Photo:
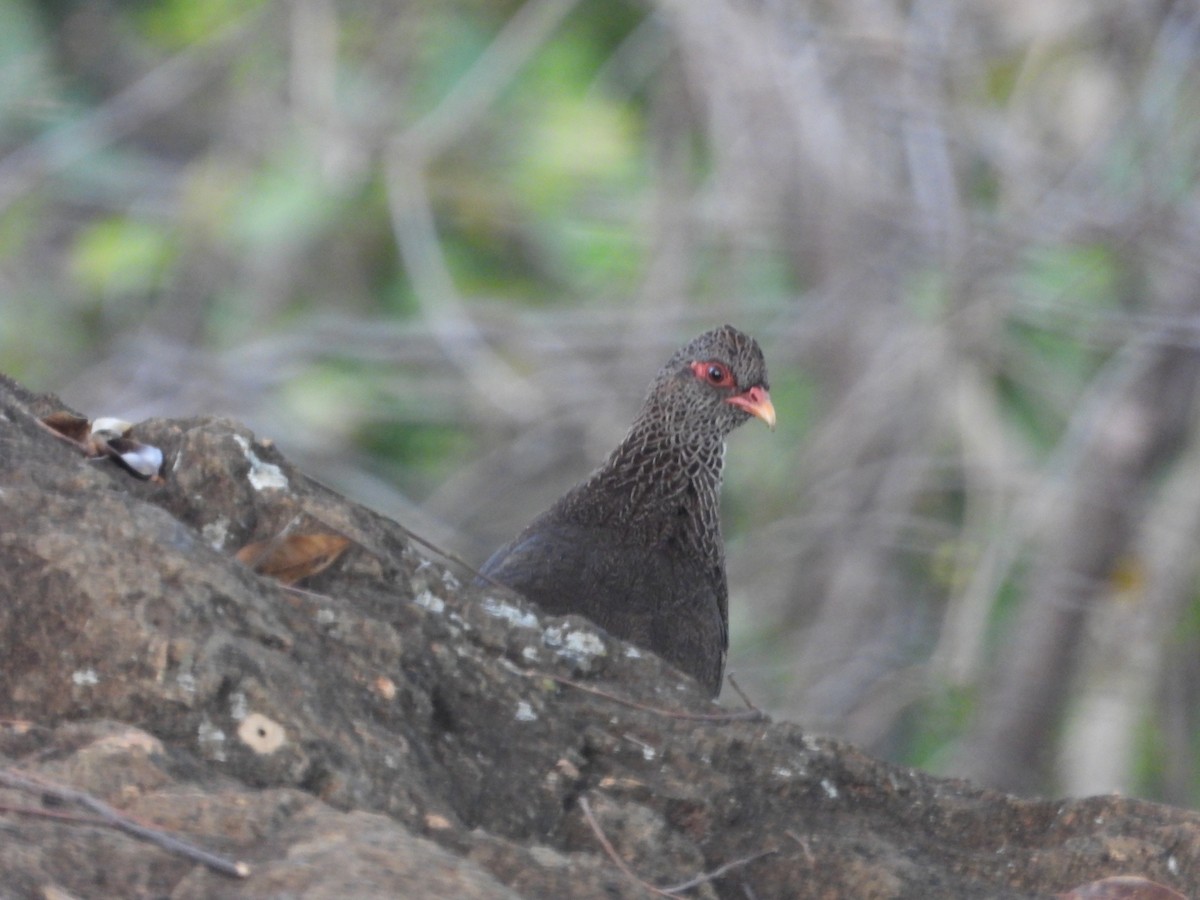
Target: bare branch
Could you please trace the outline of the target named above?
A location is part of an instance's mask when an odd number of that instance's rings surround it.
[[[247,878],[251,868],[244,862],[230,860],[203,849],[173,834],[140,824],[89,793],[9,768],[0,769],[0,785],[29,793],[52,797],[61,802],[78,804],[96,814],[97,819],[67,819],[76,823],[103,825],[152,843],[169,852],[183,856],[225,875],[238,878]],[[28,815],[36,813],[29,808],[10,808],[10,811]],[[63,820],[61,813],[49,817]]]
[[[586,797],[582,795],[579,799],[580,807],[590,828],[607,855],[626,877],[653,895],[677,899],[686,891],[718,878],[730,871],[777,852],[777,849],[769,849],[725,864],[710,872],[699,875],[677,885],[665,888],[659,888],[639,877],[620,856],[598,822]]]

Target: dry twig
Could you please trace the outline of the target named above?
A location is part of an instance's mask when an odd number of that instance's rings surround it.
[[[788,829],[783,833],[797,843],[804,854],[807,862],[811,867],[817,863],[815,857],[810,847],[807,839],[797,835],[792,829]]]
[[[658,896],[678,899],[682,893],[722,876],[731,870],[745,865],[778,851],[770,849],[725,864],[710,872],[702,874],[679,884],[665,888],[660,888],[646,881],[636,874],[620,856],[604,832],[594,814],[586,797],[579,797],[580,807],[590,828],[606,854],[626,877],[652,894]]]
[[[154,844],[163,849],[209,867],[215,871],[232,877],[245,878],[251,873],[246,862],[230,860],[203,849],[175,835],[140,824],[89,793],[8,768],[0,769],[0,785],[10,788],[53,798],[63,803],[71,803],[81,806],[95,814],[95,818],[74,816],[55,811],[24,807],[0,807],[7,811],[67,821],[77,824],[101,825],[121,831]]]
[[[219,72],[224,63],[258,33],[259,24],[264,21],[269,5],[236,18],[208,38],[196,42],[152,69],[87,115],[63,127],[47,129],[42,135],[22,145],[0,159],[0,210],[5,210],[47,177],[97,155],[150,118],[175,107],[207,85],[213,73]]]
[[[779,852],[772,848],[730,862],[722,865],[708,873],[704,873],[677,885],[672,886],[665,889],[669,894],[674,895],[701,885],[722,876],[732,870],[744,866],[761,858]]]
[[[742,700],[748,709],[763,715],[762,710],[753,703],[737,682],[733,673],[729,673],[726,677],[729,684]]]
[[[396,523],[401,531],[410,539],[424,547],[428,550],[459,566],[475,577],[483,579],[495,587],[511,589],[479,571],[453,552],[444,549],[406,527]]]
[[[594,815],[586,797],[579,797],[579,803],[580,807],[590,828],[606,854],[622,873],[632,881],[657,896],[672,897],[676,896],[645,881],[638,876],[620,856],[607,837]]]

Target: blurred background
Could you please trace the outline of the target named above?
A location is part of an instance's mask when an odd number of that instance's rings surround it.
[[[1195,2],[1032,0],[525,0],[0,0],[0,369],[95,416],[228,415],[244,421],[315,477],[476,563],[602,459],[624,432],[653,373],[681,341],[727,320],[756,335],[766,351],[780,427],[773,435],[753,422],[730,438],[724,506],[732,612],[731,668],[743,690],[768,711],[897,761],[1025,793],[1082,794],[1117,791],[1193,806],[1200,798],[1200,430],[1196,386],[1200,373],[1200,9]]]

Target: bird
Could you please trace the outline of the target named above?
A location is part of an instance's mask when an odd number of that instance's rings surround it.
[[[754,416],[774,431],[776,420],[763,353],[755,339],[727,324],[698,336],[676,351],[657,374],[627,434],[602,464],[485,561],[477,584],[498,583],[521,593],[550,615],[581,614],[612,635],[649,650],[694,679],[714,697],[720,692],[728,646],[728,595],[719,509],[726,436]]]

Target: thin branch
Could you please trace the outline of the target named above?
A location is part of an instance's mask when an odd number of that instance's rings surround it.
[[[410,539],[443,558],[458,565],[475,577],[484,580],[493,586],[510,590],[507,586],[484,574],[456,554],[441,547],[399,523],[395,523],[404,534]]]
[[[727,863],[710,872],[699,875],[689,880],[665,889],[669,894],[677,894],[713,880],[722,876],[731,870],[745,866],[764,857],[777,853],[777,849],[771,848]]]
[[[96,821],[82,820],[85,824],[100,824],[152,843],[169,852],[177,854],[231,877],[246,878],[251,872],[246,862],[230,860],[203,849],[173,834],[142,825],[87,792],[51,782],[37,776],[21,773],[10,768],[0,769],[0,785],[14,789],[45,796],[50,796],[63,803],[74,803],[96,814]],[[21,807],[22,814],[29,814]]]
[[[623,860],[607,837],[595,816],[586,796],[580,796],[579,805],[594,835],[609,858],[627,878],[654,895],[679,900],[682,893],[718,878],[730,871],[777,852],[777,849],[769,849],[725,864],[710,872],[701,874],[677,885],[665,888],[659,888],[638,876],[627,863]]]
[[[587,822],[601,846],[610,859],[625,876],[633,882],[656,896],[672,898],[678,898],[678,894],[661,889],[640,878],[619,855],[607,837],[594,815],[586,797],[580,796],[579,804]]]
[[[528,422],[545,409],[546,402],[539,387],[521,375],[487,344],[456,286],[438,234],[432,202],[421,161],[400,151],[390,154],[385,164],[385,190],[394,239],[417,300],[434,340],[483,402],[503,410],[508,417],[519,422]]]
[[[766,715],[758,709],[712,713],[700,713],[678,710],[670,710],[651,706],[551,673],[528,669],[521,672],[529,678],[546,678],[556,682],[611,701],[626,706],[670,718],[694,721],[721,722],[742,721],[754,721],[765,719]]]
[[[748,709],[753,711],[762,715],[761,709],[754,704],[740,686],[736,680],[733,673],[728,673],[726,677],[729,684],[742,700]]]
[[[788,829],[783,833],[797,843],[804,854],[807,862],[811,866],[816,866],[816,859],[810,847],[807,839],[797,835],[792,829]]]
[[[106,820],[95,816],[86,816],[75,813],[41,807],[37,807],[0,803],[0,813],[5,813],[45,819],[72,824],[95,826],[107,826]]]
[[[255,10],[238,18],[209,38],[194,44],[158,65],[85,117],[46,132],[0,159],[0,211],[4,210],[48,175],[65,170],[109,146],[147,120],[177,107],[189,96],[205,89],[211,73],[242,46],[265,16],[262,10]]]
[[[429,160],[461,136],[488,106],[492,104],[520,70],[542,46],[576,4],[578,0],[529,0],[513,15],[471,68],[433,110],[396,137],[394,144],[404,144],[409,152]]]
[[[467,131],[549,38],[578,0],[528,0],[514,15],[462,79],[430,114],[392,138],[384,159],[385,187],[396,245],[413,285],[414,293],[433,334],[447,356],[483,398],[519,423],[529,421],[533,411],[544,409],[545,403],[540,391],[488,347],[457,292],[437,232],[432,206],[425,183],[425,170],[429,162]]]

